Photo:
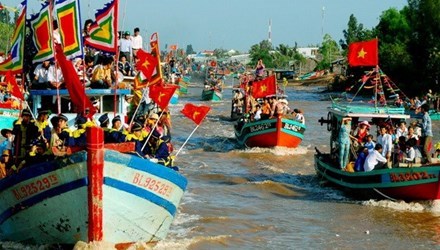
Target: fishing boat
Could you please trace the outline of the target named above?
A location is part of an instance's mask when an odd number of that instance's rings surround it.
[[[291,116],[288,110],[286,96],[277,88],[276,79],[274,75],[268,77],[262,80],[255,80],[253,76],[244,74],[240,80],[241,83],[239,88],[234,88],[234,94],[232,102],[231,118],[240,117],[234,126],[235,135],[239,145],[249,147],[278,147],[296,148],[302,142],[306,128],[305,123]],[[264,103],[263,98],[268,102],[270,98],[282,105],[279,108],[277,104],[275,109],[281,109],[278,111],[274,111],[272,116],[261,116],[261,119],[254,119],[255,115],[252,111],[258,104],[263,107]],[[246,87],[248,82],[252,82],[252,90],[246,94]],[[252,102],[256,105],[251,105]]]
[[[403,106],[396,106],[387,102],[385,97],[397,90],[390,82],[381,82],[378,74],[382,74],[378,68],[363,77],[361,88],[366,87],[378,91],[376,98],[373,102],[351,97],[347,99],[332,99],[332,105],[328,109],[327,119],[321,118],[321,125],[327,122],[327,129],[330,133],[330,151],[324,153],[316,148],[315,161],[315,169],[321,182],[337,186],[356,198],[373,198],[400,199],[408,201],[417,200],[431,200],[440,198],[440,163],[422,164],[419,158],[409,162],[398,156],[400,151],[394,151],[387,167],[366,172],[362,171],[356,172],[350,168],[358,156],[356,150],[351,149],[348,167],[341,169],[339,161],[339,147],[337,140],[343,118],[351,118],[355,127],[360,121],[379,126],[385,123],[393,125],[411,118]]]
[[[185,94],[189,93],[188,92],[188,84],[189,84],[191,80],[191,76],[187,75],[183,75],[185,76],[180,76],[178,77],[176,82],[178,83],[179,87],[179,89],[180,93]]]
[[[297,148],[303,139],[306,126],[300,122],[293,119],[278,117],[273,119],[268,119],[256,121],[246,121],[245,119],[238,121],[234,128],[236,137],[239,145],[249,147],[262,147],[266,148],[275,147]]]
[[[5,178],[0,181],[0,195],[2,202],[0,216],[0,241],[25,242],[29,244],[65,244],[72,245],[79,241],[103,241],[112,243],[117,247],[126,247],[137,242],[153,243],[165,238],[175,215],[187,184],[186,178],[174,170],[127,153],[134,150],[134,143],[103,144],[103,129],[93,126],[87,130],[87,147],[64,158],[33,165]]]
[[[203,101],[221,101],[222,99],[222,93],[224,85],[224,79],[225,75],[222,73],[218,73],[216,68],[211,68],[211,67],[206,70],[206,73],[204,85],[204,86],[201,99]]]
[[[11,128],[12,128],[13,122],[17,119],[18,119],[20,112],[20,103],[16,98],[16,97],[11,94],[10,86],[5,82],[1,82],[0,85],[0,129]]]

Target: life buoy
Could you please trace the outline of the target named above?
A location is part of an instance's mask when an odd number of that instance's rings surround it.
[[[211,64],[210,62],[211,67],[216,67],[217,65],[216,61],[211,61]]]

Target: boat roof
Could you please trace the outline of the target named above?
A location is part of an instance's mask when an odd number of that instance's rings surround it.
[[[372,104],[364,102],[358,102],[354,103],[346,102],[333,102],[331,107],[328,108],[328,111],[341,116],[355,117],[366,118],[378,118],[401,119],[408,119],[411,117],[405,113],[405,109],[403,107],[381,106],[375,106]]]

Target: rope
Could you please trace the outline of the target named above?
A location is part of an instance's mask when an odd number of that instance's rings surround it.
[[[390,200],[395,202],[396,200],[397,202],[397,199],[391,198],[391,197],[384,194],[375,188],[372,189],[377,192],[377,193]]]

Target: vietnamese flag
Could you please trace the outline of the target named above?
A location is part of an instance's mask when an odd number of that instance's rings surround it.
[[[348,50],[348,62],[350,66],[377,66],[379,61],[378,58],[378,39],[372,39],[372,40],[360,42],[350,43]]]
[[[198,125],[200,125],[203,120],[206,116],[208,112],[209,112],[211,108],[207,106],[197,106],[190,103],[186,103],[182,111],[180,112],[185,115],[187,117],[192,120]]]
[[[136,68],[138,71],[142,71],[143,75],[148,79],[150,79],[153,74],[155,69],[158,64],[158,60],[156,57],[149,53],[144,51],[145,50],[139,49],[141,50],[138,50],[136,55],[139,60],[136,64]]]
[[[276,94],[276,82],[275,75],[272,75],[260,81],[254,81],[252,84],[252,96],[255,98],[263,98],[269,95]]]
[[[159,85],[158,84],[150,86],[149,93],[149,97],[163,110],[167,107],[175,91],[178,87],[177,85]]]
[[[21,100],[24,100],[24,97],[21,90],[16,81],[16,79],[15,77],[10,70],[8,71],[7,71],[5,75],[5,79],[4,79],[7,85],[7,91],[13,96]]]

